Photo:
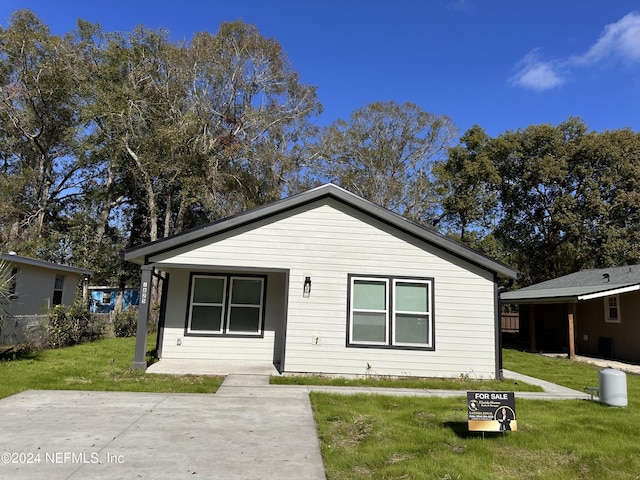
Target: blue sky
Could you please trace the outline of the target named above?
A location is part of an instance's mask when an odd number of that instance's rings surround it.
[[[130,31],[139,23],[151,28],[166,28],[173,40],[190,39],[196,31],[217,32],[220,22],[240,19],[256,25],[263,35],[277,39],[305,83],[317,86],[324,112],[317,122],[326,125],[339,118],[348,118],[354,109],[376,101],[413,102],[430,113],[449,116],[462,133],[476,123],[492,136],[536,124],[549,123],[555,125],[572,116],[581,117],[592,130],[601,131],[628,127],[640,132],[640,3],[636,0],[537,0],[525,1],[503,0],[170,0],[1,0],[0,23],[5,28],[13,10],[31,8],[56,34],[73,30],[77,17],[99,23],[107,31]]]

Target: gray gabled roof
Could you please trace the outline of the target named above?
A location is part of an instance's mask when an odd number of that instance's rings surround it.
[[[334,199],[413,236],[436,246],[460,258],[464,259],[504,278],[516,278],[518,272],[507,265],[479,253],[435,231],[408,220],[403,217],[332,184],[327,184],[238,215],[234,216],[170,237],[129,249],[125,253],[125,260],[140,264],[147,264],[150,256],[165,252],[269,217],[305,205],[328,198]]]
[[[506,303],[537,303],[574,302],[623,293],[640,289],[640,265],[584,270],[509,292],[501,294],[501,300]]]
[[[92,270],[44,261],[22,256],[12,253],[0,255],[1,259],[5,261],[17,264],[29,265],[59,271],[74,273],[81,275],[86,275],[90,276],[94,274]]]

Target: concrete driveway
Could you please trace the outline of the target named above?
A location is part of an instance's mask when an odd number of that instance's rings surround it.
[[[216,394],[185,394],[59,391],[28,391],[0,400],[0,479],[195,479],[278,479],[287,478],[324,479],[325,475],[307,390],[261,386],[259,395],[251,388],[252,378],[230,375]]]

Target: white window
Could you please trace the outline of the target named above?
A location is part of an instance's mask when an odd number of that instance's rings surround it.
[[[383,280],[368,278],[353,278],[351,286],[351,343],[358,344],[373,344],[384,345],[388,344],[389,317],[388,304],[388,279]]]
[[[191,281],[189,313],[187,321],[187,333],[196,334],[244,335],[261,335],[264,304],[264,277],[253,277],[218,275],[192,275]]]
[[[349,290],[349,344],[353,346],[371,346],[420,348],[433,349],[433,279],[350,276]]]
[[[112,296],[112,292],[110,291],[106,291],[102,292],[102,302],[100,302],[104,305],[109,305],[111,304]]]
[[[619,295],[613,295],[604,298],[605,318],[605,322],[610,323],[621,323],[621,318],[619,306]]]

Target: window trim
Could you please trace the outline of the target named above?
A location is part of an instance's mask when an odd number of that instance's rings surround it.
[[[190,336],[207,337],[260,338],[264,338],[265,311],[267,288],[267,275],[261,275],[242,274],[228,273],[205,273],[191,272],[189,280],[187,308],[185,321],[184,336]],[[240,304],[231,304],[231,290],[234,279],[252,279],[261,281],[260,305],[254,308],[259,308],[258,327],[258,332],[245,332],[241,331],[235,332],[229,330],[229,321],[232,307]],[[191,330],[192,307],[195,305],[210,306],[214,304],[210,303],[193,302],[195,280],[198,278],[219,278],[224,280],[224,287],[222,303],[214,305],[221,306],[221,314],[219,330]],[[243,304],[242,307],[248,307]],[[249,305],[251,308],[255,305]]]
[[[426,344],[421,343],[403,342],[396,341],[396,336],[397,328],[393,328],[392,331],[393,336],[392,341],[392,345],[422,348],[429,348],[433,342],[432,323],[433,325],[431,310],[433,306],[432,292],[433,288],[433,284],[431,280],[413,279],[393,278],[392,282],[393,288],[393,293],[392,298],[393,300],[391,321],[395,321],[397,315],[426,316],[428,324],[427,336],[427,340]],[[427,285],[428,289],[427,294],[428,300],[427,312],[409,311],[399,311],[396,307],[396,283],[410,283]]]
[[[62,305],[64,301],[64,295],[65,275],[61,274],[56,274],[54,280],[53,294],[51,300],[52,306]]]
[[[110,305],[112,300],[112,291],[110,290],[105,290],[103,291],[102,292],[102,298],[100,303],[103,305]]]
[[[352,345],[371,346],[388,346],[390,342],[389,332],[390,328],[389,299],[389,279],[382,277],[361,277],[353,276],[350,281],[349,302],[351,306],[356,280],[382,282],[385,284],[385,303],[386,307],[384,311],[373,309],[356,309],[362,313],[385,313],[385,340],[381,342],[363,341],[353,340],[353,330],[354,324],[353,319],[354,309],[350,308],[348,313],[349,333],[349,340]]]
[[[604,319],[605,323],[621,323],[621,315],[620,300],[620,296],[616,294],[617,295],[611,295],[604,297]],[[610,315],[611,306],[609,303],[610,299],[615,299],[615,307],[617,315],[615,318]]]
[[[228,276],[211,274],[194,274],[192,273],[190,278],[189,287],[189,300],[187,310],[187,321],[185,329],[185,334],[202,335],[220,335],[224,334],[224,326],[226,315],[225,307],[227,298],[228,288]],[[199,278],[216,279],[223,279],[222,303],[204,302],[194,302],[195,286],[196,280]],[[192,316],[194,306],[219,306],[221,310],[220,320],[218,324],[218,329],[204,330],[195,330],[191,328]]]
[[[348,274],[346,343],[346,347],[409,350],[435,351],[435,281],[433,277],[411,277],[403,276]],[[385,343],[353,340],[353,299],[355,280],[378,281],[384,281],[386,286],[386,304]],[[395,319],[397,314],[403,314],[403,311],[396,311],[395,304],[395,287],[397,283],[409,283],[424,284],[428,286],[428,309],[426,313],[428,318],[428,340],[427,344],[417,343],[396,342]],[[424,312],[408,312],[413,315]]]

